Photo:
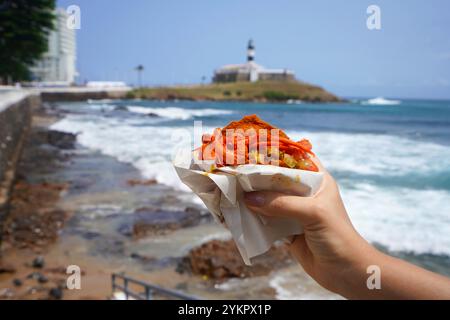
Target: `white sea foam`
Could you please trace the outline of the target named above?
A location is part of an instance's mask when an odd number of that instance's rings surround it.
[[[450,254],[450,208],[446,205],[450,203],[450,192],[443,190],[422,190],[392,187],[386,188],[363,183],[359,183],[351,187],[341,187],[342,195],[352,221],[359,232],[368,240],[386,246],[391,251],[408,251],[416,253]]]
[[[393,187],[385,187],[359,182],[355,184],[350,180],[341,186],[344,200],[355,226],[369,240],[384,245],[393,250],[405,250],[420,253],[426,252],[450,254],[450,214],[448,204],[450,200],[450,192],[443,190],[422,190]],[[432,143],[411,140],[390,135],[298,132],[288,132],[294,139],[309,138],[325,166],[332,171],[377,176],[381,174],[400,178],[406,175],[416,175],[424,170],[440,173],[450,167],[450,148]],[[171,161],[175,149],[182,146],[189,148],[190,144],[179,137],[191,135],[192,127],[181,128],[148,126],[136,126],[126,119],[84,117],[79,115],[71,115],[51,126],[58,130],[79,133],[77,141],[84,146],[133,165],[147,178],[154,178],[159,182],[183,191],[189,191],[187,187],[180,182],[172,166]],[[186,130],[175,138],[174,133],[178,130]],[[204,132],[210,132],[212,128],[204,128]]]
[[[79,210],[83,216],[83,218],[91,219],[95,219],[100,217],[102,218],[115,215],[127,213],[132,213],[126,209],[121,206],[110,204],[85,204],[80,206]]]
[[[288,131],[289,136],[295,140],[307,138],[311,141],[314,151],[330,171],[342,171],[366,175],[377,175],[400,176],[408,174],[414,175],[425,170],[429,173],[439,172],[446,168],[450,168],[450,147],[438,144],[408,139],[396,136],[387,135],[365,134],[331,133],[304,132]]]
[[[401,101],[399,100],[394,100],[386,99],[382,97],[375,97],[377,98],[370,99],[361,103],[364,105],[396,105],[401,104]]]
[[[186,120],[190,119],[194,117],[208,116],[217,115],[231,114],[233,112],[229,110],[213,109],[208,108],[204,109],[188,109],[175,107],[155,108],[136,106],[126,106],[130,112],[142,114],[155,114],[158,116],[167,118],[171,119]]]
[[[97,110],[101,110],[110,111],[114,110],[115,106],[111,104],[105,103],[101,103],[101,101],[94,101],[96,102],[91,102],[89,105],[89,109]]]
[[[75,133],[79,133],[77,140],[83,146],[99,151],[104,154],[114,157],[122,162],[133,164],[147,178],[152,178],[156,179],[160,182],[172,186],[177,189],[188,190],[177,178],[170,160],[173,156],[172,152],[178,144],[184,141],[175,141],[171,140],[172,135],[176,132],[177,128],[144,126],[138,127],[131,125],[126,121],[119,121],[114,118],[103,119],[100,121],[94,118],[89,121],[83,117],[75,116],[69,116],[54,124],[52,128],[58,130]]]
[[[118,100],[108,99],[88,99],[87,102],[89,104],[96,104],[103,103],[103,104],[116,102]]]
[[[276,290],[276,298],[280,300],[330,300],[343,299],[341,297],[320,287],[315,281],[296,265],[285,269],[278,271],[272,275],[270,280],[269,285]]]

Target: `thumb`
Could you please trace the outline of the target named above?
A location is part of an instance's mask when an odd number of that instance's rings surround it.
[[[267,216],[280,217],[290,217],[299,219],[302,224],[305,225],[315,222],[317,220],[314,212],[313,199],[309,197],[303,197],[268,191],[259,191],[257,192],[253,192],[245,193],[244,199],[247,206],[253,212]]]

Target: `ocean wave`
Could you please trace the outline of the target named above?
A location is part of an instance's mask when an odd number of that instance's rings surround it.
[[[213,109],[208,108],[204,109],[187,109],[175,107],[156,108],[152,107],[131,106],[127,106],[127,108],[130,112],[147,115],[152,114],[162,117],[169,118],[169,119],[186,120],[196,117],[209,116],[230,114],[233,112],[229,110]]]
[[[394,100],[386,99],[382,97],[375,97],[377,98],[370,99],[366,101],[361,102],[361,104],[366,105],[396,105],[401,104],[401,101],[399,100]]]
[[[371,242],[379,243],[393,250],[400,250],[421,253],[427,252],[450,255],[450,226],[448,206],[442,205],[450,203],[450,191],[437,189],[424,190],[419,188],[369,184],[359,180],[345,179],[340,181],[343,197],[353,222],[359,231]],[[171,162],[176,150],[180,148],[190,148],[192,127],[134,126],[127,119],[109,118],[94,116],[69,115],[51,126],[54,130],[78,133],[77,141],[84,146],[133,165],[147,178],[153,178],[162,183],[191,195],[193,200],[197,199],[178,178]],[[418,176],[416,172],[447,172],[450,165],[450,148],[430,142],[419,141],[387,135],[304,132],[287,132],[295,139],[310,138],[316,152],[326,167],[333,173],[340,172],[379,176],[384,175],[400,179],[404,176]],[[203,128],[205,132],[210,132],[213,128]]]
[[[290,131],[286,132],[294,139],[307,138],[312,142],[316,153],[328,170],[334,173],[353,174],[366,177],[373,177],[387,176],[399,179],[403,176],[419,178],[423,172],[436,176],[447,173],[450,166],[450,147],[429,142],[420,141],[387,135],[364,134],[328,133]],[[170,162],[178,148],[190,148],[192,127],[146,126],[136,126],[132,119],[99,118],[74,115],[70,115],[51,126],[58,130],[79,133],[78,142],[85,146],[116,158],[121,161],[133,164],[146,176],[178,188],[181,184],[177,178]],[[204,127],[203,132],[210,132],[213,128]],[[427,187],[432,188],[431,181],[427,181]],[[439,181],[440,187],[445,182]]]
[[[161,183],[182,191],[190,191],[187,187],[179,181],[171,161],[179,149],[191,149],[191,128],[184,128],[156,126],[135,126],[131,119],[101,118],[92,116],[89,120],[85,116],[69,115],[67,117],[52,125],[52,129],[79,134],[76,141],[86,147],[100,152],[106,155],[111,156],[122,162],[131,164],[137,168],[145,178],[154,179]]]
[[[407,175],[417,176],[418,172],[426,172],[436,174],[446,171],[450,168],[450,147],[434,143],[388,135],[311,132],[288,131],[287,133],[295,140],[306,138],[310,140],[316,153],[328,170],[335,172],[351,172],[361,175],[389,176],[396,177]]]
[[[450,255],[450,215],[449,208],[442,205],[450,203],[450,192],[443,190],[422,190],[406,188],[389,188],[363,183],[359,183],[349,187],[341,186],[342,196],[352,221],[358,231],[370,242],[380,244],[386,247],[391,251],[402,251],[418,253],[428,253]]]

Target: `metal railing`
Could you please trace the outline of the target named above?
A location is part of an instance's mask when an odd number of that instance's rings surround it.
[[[112,292],[113,294],[119,290],[125,294],[125,298],[127,301],[130,297],[137,300],[153,300],[155,293],[172,298],[184,300],[198,300],[199,298],[195,296],[190,295],[174,290],[168,289],[126,276],[122,274],[113,273],[111,276],[112,284]],[[134,284],[143,289],[142,292],[137,292],[130,289],[130,284]],[[118,283],[118,279],[120,279],[121,284]]]

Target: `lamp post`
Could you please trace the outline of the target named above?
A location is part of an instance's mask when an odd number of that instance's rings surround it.
[[[138,77],[138,87],[141,88],[142,86],[142,73],[144,69],[144,66],[142,65],[137,65],[139,66],[135,67],[135,71],[137,71]]]

